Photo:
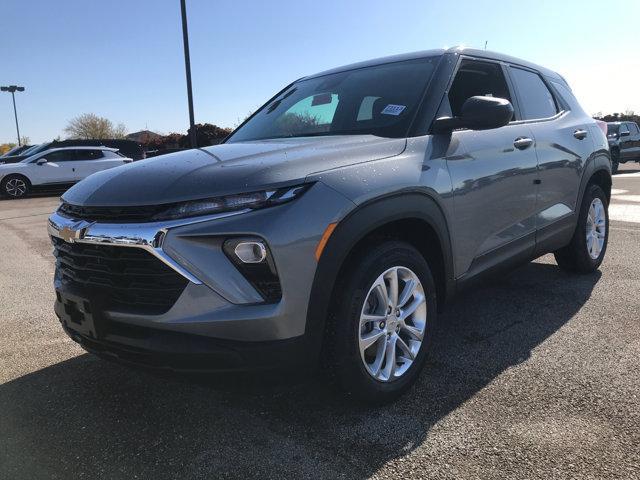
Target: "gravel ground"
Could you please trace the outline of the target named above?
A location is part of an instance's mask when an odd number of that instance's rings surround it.
[[[198,378],[153,374],[108,363],[85,353],[64,335],[53,313],[53,263],[45,231],[46,215],[58,204],[55,196],[0,202],[0,479],[265,478],[514,478],[564,478],[621,479],[640,478],[640,175],[635,165],[625,165],[623,174],[615,177],[609,250],[600,271],[588,276],[573,276],[560,272],[549,255],[491,283],[463,294],[446,314],[431,360],[415,389],[392,406],[374,409],[351,405],[314,378],[293,382],[275,377]]]

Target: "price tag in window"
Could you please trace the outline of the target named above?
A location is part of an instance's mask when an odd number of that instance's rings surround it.
[[[406,107],[407,106],[401,105],[389,104],[382,110],[381,114],[397,116],[401,114]]]

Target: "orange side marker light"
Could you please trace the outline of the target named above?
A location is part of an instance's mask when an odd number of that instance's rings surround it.
[[[337,222],[333,223],[330,223],[326,228],[316,248],[315,253],[316,260],[319,261],[323,251],[329,239],[337,225]]]

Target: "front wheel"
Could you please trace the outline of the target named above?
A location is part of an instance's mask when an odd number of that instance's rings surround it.
[[[611,153],[611,166],[612,174],[616,174],[618,171],[620,162],[620,158],[619,151],[617,150],[612,150]]]
[[[3,194],[11,198],[21,198],[27,195],[29,191],[30,187],[30,183],[26,178],[19,175],[10,175],[4,178],[0,184],[0,187]]]
[[[554,253],[557,262],[560,268],[569,271],[580,273],[589,273],[595,271],[603,261],[608,242],[609,223],[607,198],[603,190],[597,185],[589,185],[584,196],[578,218],[578,222],[570,244]]]
[[[381,404],[394,400],[408,389],[416,380],[425,363],[428,349],[434,334],[437,313],[435,284],[429,267],[422,255],[411,245],[403,242],[389,241],[370,248],[352,263],[338,289],[337,308],[330,318],[327,337],[329,357],[328,372],[346,392],[367,403]]]

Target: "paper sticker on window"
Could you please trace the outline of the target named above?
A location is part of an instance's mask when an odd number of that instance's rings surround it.
[[[401,105],[389,104],[382,110],[381,114],[397,116],[401,114],[406,107],[407,106]]]
[[[313,97],[311,106],[315,106],[324,105],[332,103],[332,94],[330,93],[325,93],[327,94],[322,94],[314,95]]]

